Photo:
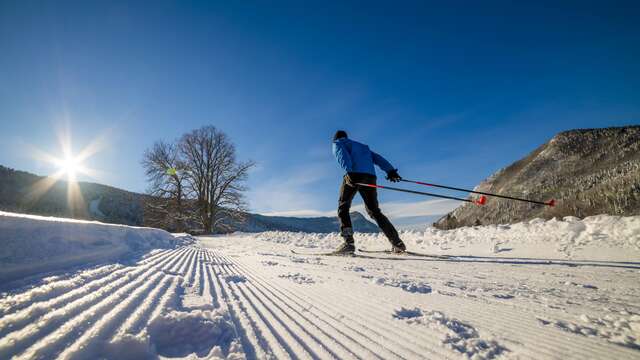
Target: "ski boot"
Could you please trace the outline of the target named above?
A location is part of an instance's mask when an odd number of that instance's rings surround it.
[[[401,241],[398,242],[393,244],[392,245],[391,252],[395,254],[401,254],[405,252],[406,252],[406,245]]]
[[[332,253],[338,255],[353,255],[355,252],[355,248],[352,228],[345,228],[341,230],[341,235],[345,241]]]
[[[332,254],[337,255],[343,255],[347,256],[354,255],[355,251],[355,247],[353,242],[350,242],[346,241],[340,245],[336,250],[334,250]]]

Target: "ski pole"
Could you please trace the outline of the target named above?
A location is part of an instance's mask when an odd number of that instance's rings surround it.
[[[547,202],[544,202],[526,199],[519,198],[508,196],[471,190],[441,185],[423,182],[411,180],[402,179],[401,181],[406,182],[422,185],[435,187],[442,188],[459,191],[467,192],[484,195],[491,196],[508,199],[521,201],[543,205],[554,207],[555,205],[555,200],[553,199]]]
[[[398,188],[386,186],[371,184],[360,183],[356,183],[357,185],[375,188],[378,188],[391,190],[410,193],[441,198],[450,199],[467,202],[473,203],[477,205],[484,205],[486,202],[486,197],[482,196],[477,200],[473,200],[462,198],[442,195],[405,189]]]

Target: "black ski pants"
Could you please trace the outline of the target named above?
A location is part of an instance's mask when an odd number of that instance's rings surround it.
[[[397,244],[401,242],[398,234],[395,228],[384,214],[380,211],[377,195],[377,188],[356,185],[356,183],[361,183],[376,184],[376,176],[364,173],[351,173],[344,176],[340,191],[338,210],[338,215],[340,222],[340,228],[342,233],[348,232],[352,231],[352,224],[350,216],[350,207],[355,194],[359,192],[364,202],[366,210],[369,216],[375,220],[377,224],[392,244]]]

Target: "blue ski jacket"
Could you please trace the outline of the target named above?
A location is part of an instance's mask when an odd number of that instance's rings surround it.
[[[334,156],[342,169],[348,173],[363,173],[375,175],[374,163],[384,171],[387,172],[394,170],[394,167],[385,159],[380,155],[370,150],[369,146],[347,138],[340,138],[333,142],[332,148]]]

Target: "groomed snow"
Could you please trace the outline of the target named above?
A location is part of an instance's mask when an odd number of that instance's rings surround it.
[[[243,358],[448,359],[637,359],[640,355],[640,291],[637,278],[640,273],[640,259],[638,247],[639,217],[625,218],[602,216],[580,220],[574,219],[535,221],[509,226],[491,226],[444,231],[406,232],[402,235],[412,252],[467,255],[447,259],[365,252],[356,257],[335,257],[291,254],[290,249],[295,246],[307,251],[330,249],[340,242],[338,235],[275,232],[198,238],[198,243],[174,248],[152,250],[138,263],[91,266],[65,274],[43,274],[29,286],[12,289],[0,298],[0,358],[30,359],[51,358],[72,359]],[[356,245],[361,249],[382,249],[388,246],[382,235],[356,234]]]
[[[11,213],[0,211],[0,270],[0,282],[5,282],[35,274],[63,269],[70,266],[101,262],[125,258],[134,254],[160,248],[172,248],[184,243],[182,238],[176,238],[166,231],[150,228],[142,228],[88,221]]]

